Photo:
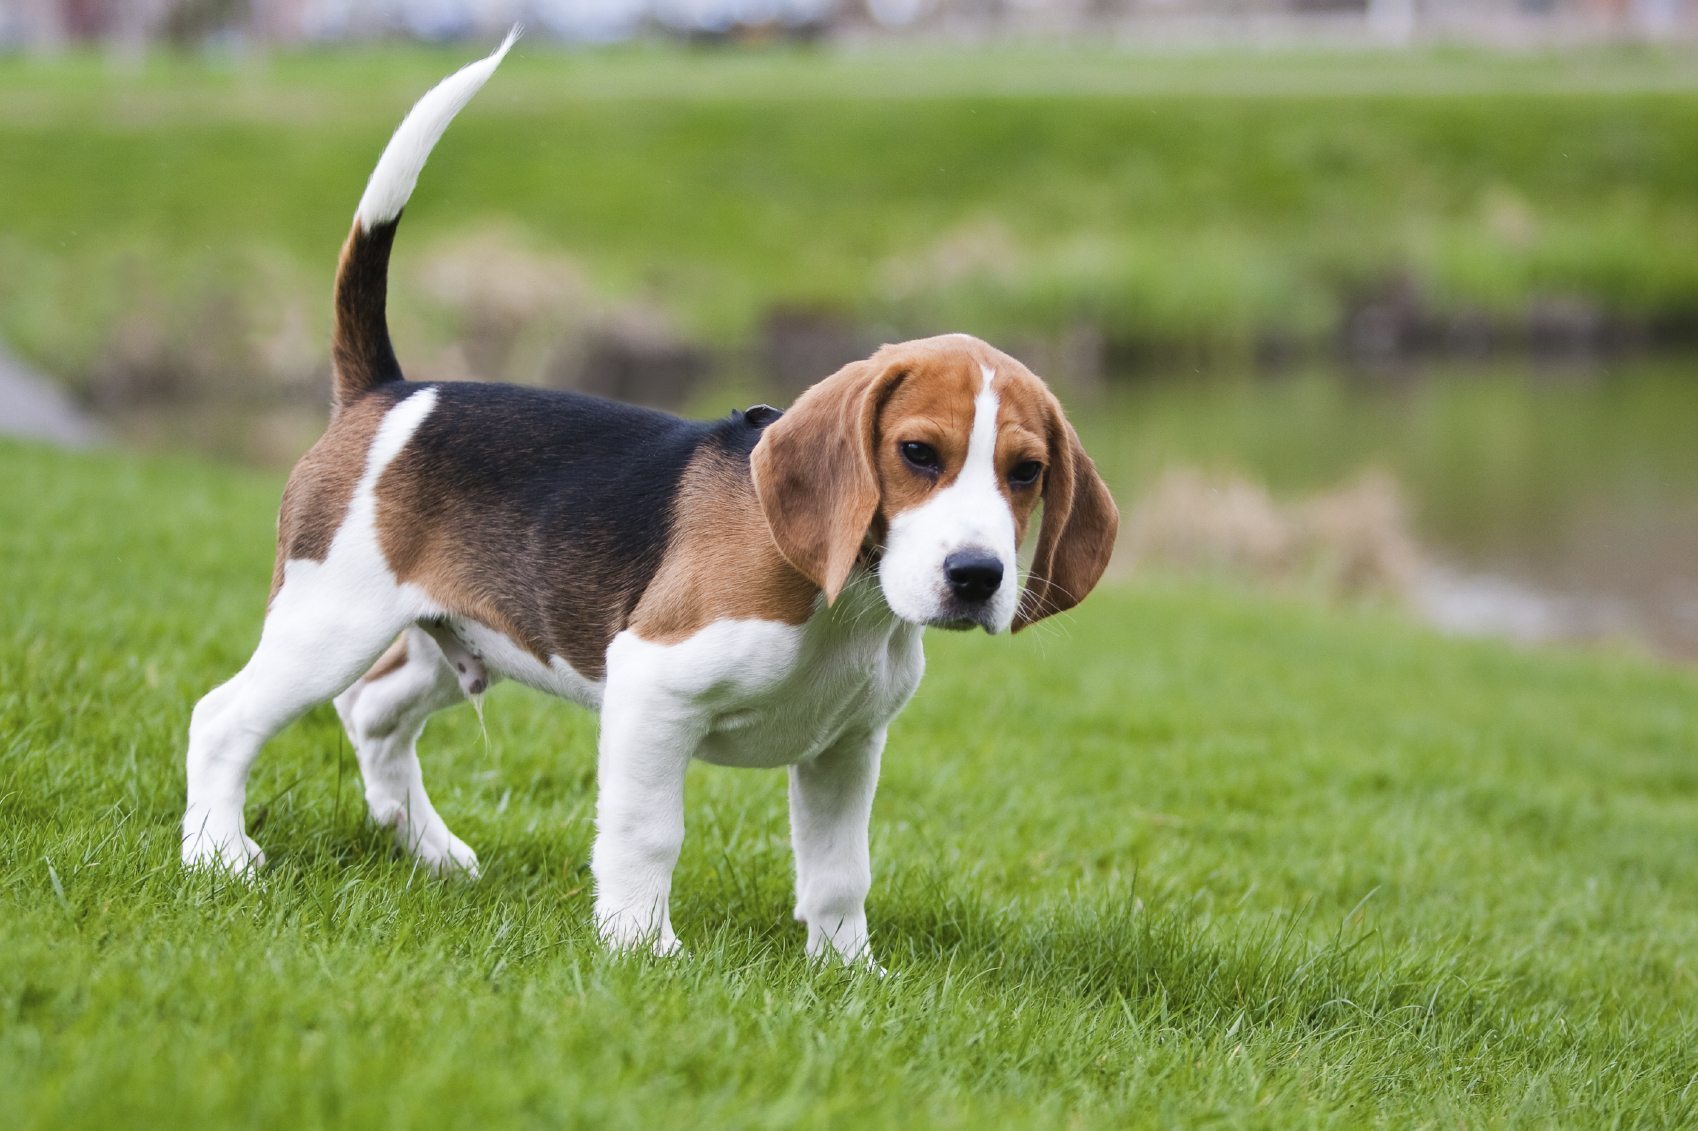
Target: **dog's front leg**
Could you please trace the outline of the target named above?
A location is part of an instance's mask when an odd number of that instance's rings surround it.
[[[686,770],[700,737],[699,723],[687,703],[650,679],[611,670],[603,704],[598,765],[597,833],[590,863],[596,884],[595,919],[602,940],[614,950],[628,950],[647,945],[662,956],[680,949],[669,918],[670,883],[684,837],[684,784]]]
[[[807,954],[816,960],[835,954],[846,962],[875,966],[869,946],[865,902],[871,880],[868,827],[886,731],[882,727],[873,732],[847,736],[816,758],[790,768],[790,806],[797,879],[796,917],[808,925]]]

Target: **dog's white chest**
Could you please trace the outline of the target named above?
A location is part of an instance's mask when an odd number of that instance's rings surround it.
[[[861,735],[883,727],[902,708],[918,683],[924,662],[917,631],[906,627],[883,636],[843,643],[821,655],[800,655],[787,673],[768,688],[724,697],[709,694],[701,702],[707,728],[694,756],[713,764],[752,767],[782,766],[811,759],[847,735]]]
[[[800,627],[760,621],[721,622],[678,644],[660,645],[621,633],[609,650],[608,687],[618,685],[621,699],[631,709],[672,718],[695,737],[694,757],[715,764],[748,767],[775,767],[810,760],[846,736],[869,734],[885,726],[917,688],[924,666],[920,628],[896,620],[882,609],[869,610],[841,601]]]

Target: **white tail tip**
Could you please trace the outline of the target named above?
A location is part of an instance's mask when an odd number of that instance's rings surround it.
[[[521,26],[515,25],[498,48],[485,58],[469,64],[440,82],[417,101],[395,132],[376,165],[356,211],[356,218],[364,230],[394,220],[406,205],[429,154],[453,118],[482,87],[523,32]]]

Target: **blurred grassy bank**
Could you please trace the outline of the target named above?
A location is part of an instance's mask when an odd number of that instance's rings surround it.
[[[1003,343],[1081,333],[1116,357],[1220,361],[1351,345],[1368,350],[1689,336],[1698,325],[1698,58],[1649,51],[1526,58],[1470,54],[1158,57],[1084,49],[731,54],[645,50],[576,55],[528,42],[452,132],[422,181],[396,263],[402,351],[426,354],[487,330],[487,311],[419,278],[434,248],[457,246],[523,291],[547,290],[554,308],[634,308],[676,337],[719,347],[746,343],[777,310],[827,309],[876,334],[967,328]],[[83,387],[145,353],[158,370],[195,364],[194,349],[212,350],[203,367],[229,381],[264,370],[311,375],[323,352],[329,277],[354,201],[389,132],[414,97],[475,47],[234,60],[163,59],[130,73],[93,58],[0,62],[0,334],[45,370]],[[555,341],[509,355],[447,362],[523,378],[546,374]]]

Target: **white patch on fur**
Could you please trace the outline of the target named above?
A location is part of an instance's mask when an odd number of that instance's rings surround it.
[[[879,571],[883,591],[891,609],[904,619],[923,624],[959,621],[963,614],[952,595],[944,571],[944,560],[957,551],[978,550],[997,556],[1004,570],[999,590],[983,605],[980,622],[990,632],[1008,631],[1019,601],[1014,514],[1000,487],[995,461],[999,399],[992,387],[996,371],[990,366],[981,364],[982,386],[974,401],[974,414],[965,461],[955,480],[920,505],[892,517]]]
[[[439,83],[418,100],[396,130],[373,171],[355,214],[363,229],[394,220],[408,202],[424,164],[450,122],[488,80],[522,32],[516,25],[493,54],[464,67]]]
[[[258,647],[240,673],[201,699],[191,718],[182,852],[185,865],[217,867],[245,875],[263,862],[263,852],[245,833],[243,813],[247,776],[260,747],[286,724],[311,707],[331,699],[353,684],[409,623],[440,613],[417,586],[398,583],[382,552],[376,527],[376,484],[436,404],[436,391],[424,388],[390,409],[376,433],[344,519],[323,561],[295,560],[284,563],[283,582],[268,611]]]
[[[866,826],[885,728],[916,689],[924,666],[919,627],[893,618],[871,581],[862,574],[830,609],[821,609],[802,627],[759,621],[719,621],[678,644],[662,645],[622,631],[609,648],[598,774],[598,832],[592,862],[597,885],[596,916],[601,935],[615,947],[649,946],[668,954],[679,946],[667,913],[672,871],[683,839],[683,777],[692,758],[733,767],[819,766],[818,771],[792,771],[792,798],[798,850],[798,910],[810,926],[809,952],[865,961]]]
[[[367,543],[391,581],[393,577],[377,545],[375,523],[377,482],[388,466],[404,447],[436,405],[437,390],[427,387],[406,397],[387,412],[374,437],[367,455],[366,466],[351,498],[347,516],[336,534],[323,566],[328,568],[336,553],[337,544],[345,540]],[[291,562],[287,565],[319,564]]]

